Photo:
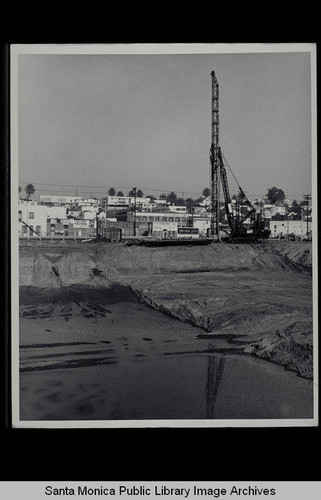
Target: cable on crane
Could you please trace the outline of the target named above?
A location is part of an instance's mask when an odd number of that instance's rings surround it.
[[[237,184],[241,194],[242,195],[244,200],[246,201],[249,206],[253,208],[252,203],[251,203],[246,195],[243,190],[231,168],[223,152],[221,151],[222,156],[230,172],[234,179]]]
[[[241,187],[235,175],[232,170],[232,169],[229,164],[222,150],[221,151],[221,152],[224,162],[227,166],[236,183],[239,188]]]

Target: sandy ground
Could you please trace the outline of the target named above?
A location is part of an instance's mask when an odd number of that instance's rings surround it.
[[[111,244],[64,248],[52,247],[20,248],[20,285],[21,414],[23,419],[198,418],[310,418],[312,414],[312,387],[313,369],[311,244],[269,243],[261,245],[212,245],[208,247],[142,248]]]
[[[312,293],[311,276],[289,272],[279,272],[268,270],[261,270],[256,272],[244,271],[235,272],[183,273],[167,276],[155,276],[151,287],[148,278],[142,277],[131,283],[137,294],[149,304],[174,317],[201,327],[212,336],[226,338],[227,347],[247,352],[280,364],[295,371],[302,376],[312,379],[313,345],[312,330]]]
[[[148,307],[126,288],[102,289],[68,287],[55,293],[52,304],[47,290],[22,289],[20,327],[21,337],[20,390],[21,420],[50,420],[167,419],[242,418],[246,419],[312,418],[312,383],[269,363],[239,354],[234,346],[226,347],[224,339],[204,338],[202,329],[178,321]]]

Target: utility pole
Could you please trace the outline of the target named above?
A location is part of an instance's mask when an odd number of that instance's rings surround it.
[[[307,230],[306,234],[308,238],[309,231],[309,227],[308,222],[309,222],[308,217],[309,206],[309,202],[311,198],[312,197],[308,194],[304,196],[305,201],[306,199],[307,205]]]
[[[214,241],[214,235],[216,234],[218,243],[221,241],[219,229],[219,211],[220,189],[220,168],[221,166],[219,154],[219,85],[214,71],[211,72],[212,80],[212,125],[211,148],[210,156],[211,164],[211,234]]]
[[[133,188],[134,200],[134,236],[136,236],[136,201],[137,191],[137,187],[135,187]]]
[[[98,217],[98,214],[96,214],[96,243],[98,243],[99,238],[99,234],[98,219],[99,221]]]

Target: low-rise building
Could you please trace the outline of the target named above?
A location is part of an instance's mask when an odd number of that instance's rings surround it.
[[[67,208],[67,217],[76,218],[80,218],[81,211],[79,210],[74,209],[70,208]]]
[[[47,223],[47,232],[46,236],[50,236],[53,237],[57,236],[70,237],[81,238],[96,237],[96,221],[78,219],[70,219],[48,218]]]
[[[276,205],[275,211],[277,212],[275,213],[283,216],[286,216],[287,214],[287,210],[285,206],[281,205]]]
[[[98,208],[93,207],[91,208],[86,208],[80,212],[82,213],[80,214],[82,219],[87,220],[87,219],[91,220],[95,219],[98,213]]]
[[[190,219],[191,221],[191,215],[187,214],[176,213],[170,212],[135,212],[127,212],[127,220],[133,223],[136,219],[136,223],[143,222],[148,222],[152,223],[157,222],[175,222],[178,226],[183,227],[187,226]]]
[[[179,213],[187,213],[187,209],[186,206],[180,206],[172,205],[168,205],[169,211]]]
[[[63,205],[68,206],[76,205],[78,202],[82,201],[82,198],[77,196],[65,196],[57,195],[59,196],[53,195],[40,195],[40,203],[45,205],[48,204],[59,206]]]
[[[210,235],[211,224],[211,220],[210,216],[194,216],[193,219],[193,227],[198,229],[198,233],[200,237],[209,237]]]
[[[198,204],[198,205],[207,209],[209,209],[210,208],[212,203],[211,196],[210,194],[209,196],[205,198],[201,201]]]
[[[28,237],[47,236],[47,219],[66,219],[66,207],[54,206],[38,205],[36,201],[20,201],[18,205],[18,221],[19,225],[18,228],[19,236],[23,237],[28,236]]]
[[[283,238],[287,239],[291,234],[299,238],[304,238],[307,234],[307,222],[300,220],[284,220],[280,221],[272,220],[269,223],[269,228],[271,232],[271,238]],[[312,229],[310,224],[308,230],[310,235],[312,233]]]
[[[151,223],[152,225],[152,236],[163,239],[166,238],[177,238],[178,224],[177,222],[169,222],[161,221],[159,222],[155,222]]]
[[[267,219],[271,219],[273,217],[277,215],[286,216],[288,212],[287,206],[283,205],[269,204],[265,204],[263,207],[262,212],[263,218]]]
[[[276,206],[273,204],[264,204],[262,211],[263,218],[266,219],[270,219],[274,216],[276,215]]]
[[[139,209],[149,210],[154,205],[151,202],[150,198],[139,197],[121,196],[108,196],[106,201],[107,209],[128,209],[136,204],[136,208]]]

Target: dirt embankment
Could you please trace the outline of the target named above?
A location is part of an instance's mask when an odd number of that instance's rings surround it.
[[[290,270],[305,273],[311,272],[311,245],[302,243],[292,245],[267,243],[259,245],[212,245],[204,247],[168,247],[158,248],[130,247],[120,244],[88,244],[81,247],[20,247],[19,258],[19,278],[21,286],[57,286],[75,284],[85,284],[100,276],[113,282],[121,280],[125,277],[164,273],[168,274],[179,273],[253,271],[268,270],[275,271]]]
[[[259,245],[211,245],[204,247],[188,247],[154,248],[130,247],[120,244],[90,244],[75,248],[20,248],[20,286],[57,287],[82,284],[97,287],[118,283],[130,286],[141,299],[151,306],[173,317],[200,327],[208,334],[225,340],[226,348],[240,350],[285,366],[306,377],[312,377],[312,314],[311,245],[307,243],[267,243]]]

